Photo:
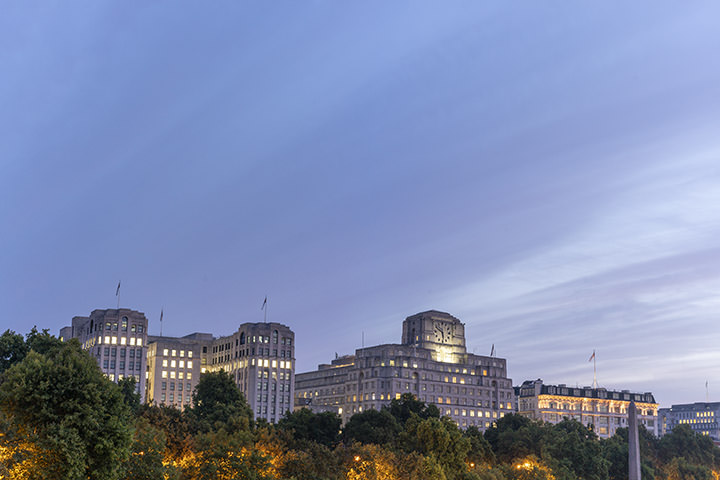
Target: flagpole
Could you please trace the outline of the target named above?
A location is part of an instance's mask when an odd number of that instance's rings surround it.
[[[162,336],[162,331],[163,333],[162,327],[163,323],[162,325],[163,318],[164,308],[165,307],[161,308],[160,323],[160,336]]]
[[[118,311],[119,309],[119,294],[121,283],[121,279],[118,283],[117,290],[116,288],[117,306]]]
[[[595,349],[593,352],[593,361],[594,371],[593,388],[597,389],[598,387],[597,381],[596,366],[596,362]]]

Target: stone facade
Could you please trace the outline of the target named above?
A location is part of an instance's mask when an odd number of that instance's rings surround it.
[[[663,408],[659,410],[660,435],[672,432],[674,427],[681,424],[687,424],[694,431],[702,435],[709,436],[715,443],[720,442],[720,430],[718,424],[718,418],[720,418],[720,402],[696,402],[698,403],[672,405],[672,408]]]
[[[437,406],[443,415],[447,415],[463,428],[474,425],[484,431],[497,419],[513,411],[513,390],[511,380],[507,378],[506,359],[470,354],[466,351],[464,323],[447,313],[432,310],[408,317],[403,323],[402,343],[381,345],[358,349],[355,354],[338,357],[329,364],[319,365],[319,370],[297,374],[295,387],[296,395],[295,408],[309,408],[315,411],[331,411],[339,413],[344,423],[354,414],[367,409],[380,409],[405,393],[410,393],[420,400]]]
[[[88,351],[97,361],[103,373],[111,380],[115,382],[125,377],[132,376],[136,379],[136,388],[141,397],[141,402],[145,402],[146,394],[144,377],[146,369],[147,341],[148,321],[144,313],[128,309],[118,309],[95,310],[87,317],[77,316],[72,318],[72,325],[60,329],[60,337],[63,341],[72,338],[77,338],[84,349]]]
[[[212,344],[213,338],[211,334],[203,333],[194,333],[184,337],[148,336],[147,371],[147,395],[148,403],[171,406],[181,409],[191,405],[192,395],[207,362],[208,349]]]
[[[524,382],[520,387],[516,387],[518,413],[532,419],[555,423],[561,422],[564,418],[575,419],[586,425],[591,425],[597,435],[605,439],[613,436],[617,428],[627,428],[627,413],[630,402],[634,401],[637,407],[639,421],[651,432],[658,436],[658,406],[651,393],[631,393],[627,391],[611,391],[603,388],[577,387],[569,387],[563,384],[557,385],[544,385],[541,379]]]
[[[190,396],[201,374],[210,371],[224,370],[229,373],[245,396],[257,419],[263,418],[274,424],[292,407],[294,384],[295,347],[294,334],[287,326],[277,323],[243,323],[234,334],[217,338],[208,333],[195,333],[182,338],[168,337],[150,337],[148,379],[149,399],[155,403],[185,408],[191,401]]]

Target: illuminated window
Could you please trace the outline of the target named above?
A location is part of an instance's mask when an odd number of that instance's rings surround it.
[[[176,355],[176,350],[173,349],[171,355],[171,356],[175,357]]]
[[[167,359],[163,359],[162,363],[162,367],[167,367],[168,365],[168,361]]]
[[[188,360],[187,363],[187,367],[188,369],[192,369],[192,361]]]
[[[168,376],[166,369],[165,371],[164,369],[161,373],[161,378],[167,378]]]
[[[169,354],[169,349],[163,349],[163,356],[168,356]]]
[[[136,345],[138,346],[142,346],[142,340],[141,338],[137,338]]]
[[[126,345],[127,339],[126,337],[121,337],[120,340],[120,344],[122,345]]]
[[[176,360],[171,360],[170,364],[171,368],[176,368]]]
[[[174,371],[170,371],[170,377],[171,379],[175,379],[176,377],[176,372]]]
[[[184,357],[185,353],[185,351],[184,350],[180,350],[179,355],[180,357]]]

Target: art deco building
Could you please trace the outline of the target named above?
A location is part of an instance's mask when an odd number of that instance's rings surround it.
[[[61,340],[77,338],[84,349],[88,351],[97,361],[104,374],[111,380],[116,382],[124,377],[133,376],[136,380],[136,388],[141,397],[141,402],[145,401],[145,390],[144,373],[146,369],[147,335],[148,321],[144,313],[128,309],[119,309],[95,310],[87,317],[76,316],[72,318],[72,324],[59,330]]]
[[[658,413],[660,425],[660,435],[671,433],[674,427],[681,424],[688,424],[692,430],[700,434],[711,437],[714,442],[720,442],[720,430],[718,424],[718,419],[720,416],[720,402],[714,402],[710,403],[702,402],[697,403],[673,405],[671,408],[661,408]]]
[[[148,397],[151,402],[185,408],[191,401],[191,395],[202,372],[224,370],[229,373],[245,396],[257,419],[263,418],[274,424],[292,407],[294,385],[294,333],[287,326],[277,323],[243,323],[233,335],[215,338],[210,334],[197,333],[183,337],[151,337],[148,356]]]
[[[658,424],[657,417],[658,405],[651,393],[631,393],[627,390],[619,391],[611,391],[604,388],[572,387],[563,384],[557,385],[544,385],[541,379],[524,382],[516,391],[518,406],[518,413],[527,417],[552,423],[558,423],[565,418],[578,420],[585,425],[591,425],[598,436],[605,438],[612,437],[617,429],[627,427],[627,411],[631,401],[635,402],[639,414],[637,419],[652,433],[658,436]]]
[[[296,397],[295,408],[309,408],[315,411],[331,411],[339,413],[344,423],[354,414],[367,409],[379,409],[405,393],[410,393],[420,400],[437,406],[443,415],[449,416],[461,427],[474,425],[484,431],[492,422],[513,410],[513,390],[511,380],[507,378],[506,359],[470,354],[466,352],[465,325],[450,314],[432,310],[407,317],[403,323],[401,343],[380,345],[356,350],[355,354],[337,358],[329,364],[320,364],[318,370],[297,374],[295,383]]]
[[[147,369],[147,399],[149,403],[172,406],[182,409],[191,404],[192,394],[207,363],[208,350],[213,341],[213,335],[206,333],[194,333],[184,337],[148,336]]]

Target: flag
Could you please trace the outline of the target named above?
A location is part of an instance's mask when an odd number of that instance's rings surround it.
[[[261,310],[264,310],[266,308],[267,300],[267,296],[266,296],[262,305]]]
[[[491,351],[490,355],[491,357],[495,355],[495,349],[494,344],[492,344]]]
[[[116,297],[117,295],[118,297],[120,288],[121,284],[121,280],[120,282],[119,280],[118,285],[116,289]]]
[[[163,318],[163,309],[161,309],[160,322],[162,322]]]
[[[588,361],[589,362],[594,360],[595,358],[595,352],[593,349],[593,352],[591,356]]]

